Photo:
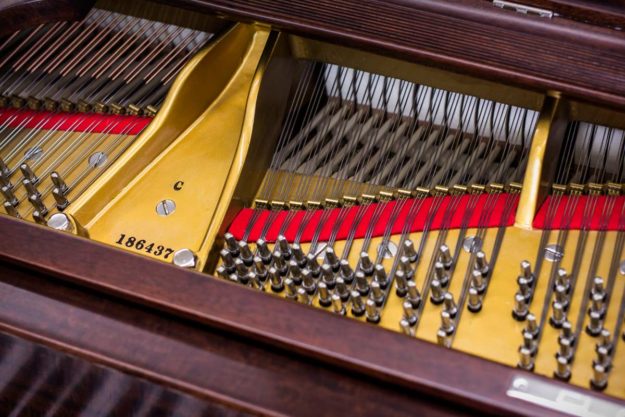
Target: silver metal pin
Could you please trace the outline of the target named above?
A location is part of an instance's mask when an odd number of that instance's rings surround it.
[[[437,330],[437,341],[438,345],[447,348],[451,348],[451,335],[446,332],[442,329]]]
[[[38,211],[41,215],[45,216],[49,213],[43,202],[40,196],[35,194],[31,194],[29,197],[29,202],[32,204],[36,211]]]
[[[325,254],[325,259],[328,265],[332,268],[333,272],[338,272],[339,270],[340,265],[340,261],[332,247],[328,246],[326,249]]]
[[[311,303],[310,297],[309,293],[303,288],[301,287],[297,289],[297,299],[300,303],[308,305]]]
[[[409,321],[404,318],[402,318],[399,323],[400,328],[403,334],[412,337],[415,335],[413,326],[409,323]]]
[[[342,259],[339,263],[339,267],[341,276],[345,281],[346,283],[350,284],[353,282],[354,278],[354,272],[351,267],[348,261],[344,259]]]
[[[476,289],[479,294],[483,294],[486,290],[487,285],[487,281],[486,280],[480,271],[474,270],[472,272],[470,285],[474,288]]]
[[[406,239],[403,244],[403,255],[407,257],[410,261],[411,263],[415,263],[417,260],[418,255],[415,249],[414,244],[411,239]]]
[[[416,324],[418,319],[416,312],[411,303],[407,301],[406,301],[402,304],[403,310],[403,318],[409,322],[411,326]]]
[[[363,300],[363,298],[358,291],[353,290],[352,292],[351,290],[351,311],[352,315],[356,316],[357,317],[362,316],[365,312],[365,304]]]
[[[557,365],[556,370],[553,375],[558,379],[565,381],[569,380],[571,376],[571,369],[569,361],[565,357],[561,356],[557,356]]]
[[[597,346],[596,353],[597,357],[595,361],[594,362],[595,365],[598,364],[602,365],[605,368],[609,368],[611,364],[611,359],[610,352],[607,348],[599,346],[598,348]]]
[[[373,274],[373,270],[374,266],[370,258],[368,253],[363,251],[360,255],[360,269],[364,274],[369,276]]]
[[[603,318],[605,314],[606,310],[604,298],[605,297],[598,293],[596,293],[592,295],[591,301],[591,305],[590,310],[596,312]]]
[[[276,268],[272,267],[268,269],[268,274],[271,286],[272,291],[277,292],[281,292],[284,288],[284,284],[282,276]]]
[[[550,318],[550,322],[553,327],[557,328],[561,328],[563,323],[567,320],[563,305],[557,301],[552,304],[552,314]]]
[[[11,171],[5,162],[1,157],[0,159],[0,173],[5,176],[8,177],[11,175]]]
[[[292,279],[296,285],[300,285],[302,282],[303,277],[302,276],[302,272],[297,262],[293,259],[291,259],[288,264],[289,272]]]
[[[24,178],[29,180],[32,184],[36,184],[39,182],[39,178],[36,176],[34,172],[27,163],[22,163],[20,166],[20,171],[21,171]]]
[[[572,358],[573,354],[573,348],[571,340],[564,338],[560,338],[559,337],[558,342],[559,347],[558,356],[565,358],[568,362]]]
[[[599,364],[593,366],[593,376],[590,382],[593,389],[598,390],[603,390],[607,387],[608,381],[608,369]]]
[[[475,255],[475,262],[474,269],[480,272],[484,277],[488,275],[489,269],[489,265],[488,261],[484,252],[480,250]]]
[[[434,265],[434,276],[436,280],[440,283],[441,287],[446,287],[449,281],[449,276],[447,272],[443,263],[437,261]]]
[[[276,270],[281,276],[286,276],[288,272],[288,266],[280,251],[274,251],[272,255],[273,265],[273,266]]]
[[[564,286],[560,285],[556,285],[555,289],[554,294],[555,301],[561,304],[565,310],[566,310],[569,304],[569,302],[567,290]]]
[[[249,267],[253,265],[254,263],[254,255],[247,242],[243,241],[239,241],[238,244],[239,255],[244,264]]]
[[[248,272],[248,269],[241,259],[240,258],[236,258],[234,262],[235,266],[236,274],[239,279],[239,281],[242,277],[246,277],[246,276]]]
[[[376,264],[374,268],[374,272],[373,276],[375,281],[377,281],[382,289],[385,289],[388,285],[389,281],[385,270],[383,265],[381,264]]]
[[[253,260],[255,268],[255,271],[258,276],[258,279],[263,282],[265,282],[267,278],[268,273],[266,264],[263,261],[259,256],[255,256]]]
[[[345,308],[341,299],[339,295],[337,294],[332,294],[331,299],[332,306],[333,312],[339,314],[344,315],[345,313]]]
[[[443,310],[441,313],[441,329],[447,333],[448,334],[453,334],[455,330],[453,319],[447,311]]]
[[[339,277],[335,279],[336,284],[336,294],[338,294],[342,301],[345,302],[349,299],[350,295],[350,292],[342,277]]]
[[[515,296],[513,312],[512,313],[514,318],[519,321],[524,321],[527,316],[529,312],[527,302],[525,297],[521,293],[516,293]]]
[[[526,324],[524,330],[524,332],[526,332],[530,334],[535,338],[538,334],[540,332],[540,328],[536,318],[534,314],[530,313],[528,313],[526,317]]]
[[[519,276],[517,280],[518,285],[519,289],[519,293],[523,295],[526,299],[528,301],[531,299],[533,288],[525,277]]]
[[[443,295],[444,301],[443,299],[444,305],[444,310],[449,314],[451,318],[455,318],[458,310],[452,294],[449,292],[445,292],[444,297]]]
[[[572,342],[574,341],[575,337],[575,336],[573,332],[573,327],[570,321],[566,320],[562,323],[562,325],[560,331],[560,338],[564,338],[568,339]]]
[[[312,253],[310,253],[306,256],[308,269],[310,270],[312,275],[315,277],[319,277],[321,273],[321,267],[318,262],[316,256]]]
[[[301,270],[302,278],[302,286],[306,292],[310,295],[314,294],[314,293],[316,289],[316,282],[309,269],[305,268]]]
[[[217,267],[215,271],[217,276],[218,276],[221,278],[228,280],[229,278],[229,274],[226,270],[224,266],[221,265]]]
[[[450,269],[453,263],[453,258],[450,251],[449,247],[445,244],[443,244],[439,247],[438,254],[438,258],[439,262],[441,262],[445,269]]]
[[[58,172],[54,171],[50,175],[51,180],[56,188],[58,188],[60,192],[64,195],[69,191],[69,188],[64,180],[60,175]]]
[[[408,282],[404,272],[401,270],[397,270],[395,273],[395,282],[396,292],[398,296],[403,297],[407,294],[408,288]]]
[[[593,311],[591,310],[589,313],[589,322],[586,328],[586,332],[593,337],[598,336],[603,328],[603,321],[599,312]]]
[[[295,243],[291,246],[291,251],[293,259],[295,260],[300,268],[303,268],[307,266],[307,260],[305,255],[299,244]]]
[[[0,172],[0,186],[10,188],[8,189],[13,189],[13,184],[11,183],[9,175],[4,174]]]
[[[4,186],[0,188],[0,192],[1,192],[6,202],[10,204],[14,207],[15,207],[19,204],[19,200],[16,197],[11,188],[7,187],[8,186]]]
[[[362,295],[365,296],[369,293],[370,289],[370,288],[369,284],[365,275],[362,271],[357,271],[355,274],[355,279],[356,287],[357,291]]]
[[[404,256],[401,256],[399,262],[399,267],[401,271],[403,271],[407,279],[409,280],[413,279],[415,272],[410,261],[408,257]]]
[[[281,235],[280,234],[277,238],[276,242],[278,249],[282,256],[285,260],[289,260],[291,256],[291,249],[289,244],[285,236]]]
[[[319,304],[324,307],[327,307],[331,305],[331,300],[329,291],[326,284],[323,282],[319,282],[317,285],[317,289],[319,297]]]
[[[336,283],[336,279],[331,267],[327,264],[323,264],[321,267],[321,276],[323,281],[327,286],[329,289],[333,289],[335,287]]]
[[[370,286],[370,296],[372,300],[377,304],[375,305],[380,305],[384,302],[385,296],[384,292],[382,290],[377,282],[373,281]]]
[[[533,356],[536,353],[537,347],[535,339],[534,341],[534,337],[531,333],[523,331],[523,347],[529,350]]]
[[[530,350],[522,346],[519,350],[519,354],[520,358],[517,365],[519,368],[531,371],[534,369],[534,358]]]
[[[468,310],[474,313],[476,313],[480,311],[482,307],[482,300],[480,295],[477,290],[473,287],[470,287],[468,291],[468,302],[467,306]]]
[[[297,298],[297,287],[294,282],[292,278],[288,278],[284,279],[284,286],[286,290],[286,298],[290,299],[294,299],[293,300]]]
[[[596,295],[600,296],[601,298],[605,299],[606,295],[606,293],[604,285],[604,281],[602,277],[597,276],[593,280],[590,297],[591,297],[591,299]]]
[[[421,302],[421,295],[416,283],[412,280],[407,282],[407,289],[406,300],[412,304],[413,308],[418,308]]]
[[[377,307],[375,301],[369,298],[366,301],[365,305],[366,317],[367,321],[373,323],[379,323],[380,319],[380,315]]]
[[[558,268],[557,272],[556,273],[556,288],[559,286],[563,287],[566,293],[567,292],[568,293],[570,286],[570,277],[564,268]]]
[[[23,179],[22,183],[25,188],[28,195],[35,195],[39,196],[41,195],[34,183],[33,182],[27,179]]]
[[[47,220],[46,219],[45,214],[40,213],[38,210],[34,210],[36,211],[33,211],[32,216],[35,222],[39,224],[45,225],[47,224]]]
[[[261,258],[265,265],[267,265],[271,264],[272,258],[272,254],[265,240],[263,239],[258,239],[256,243],[257,252],[259,257]]]
[[[239,248],[237,240],[234,237],[231,233],[228,232],[224,234],[224,238],[226,249],[231,253],[233,257],[238,257],[239,255]]]
[[[523,277],[527,279],[529,284],[533,286],[534,280],[534,274],[533,276],[531,265],[529,261],[525,260],[522,260],[520,264],[520,276]]]
[[[15,206],[10,203],[6,201],[3,204],[5,210],[7,214],[14,217],[19,218],[21,217],[18,211]]]
[[[602,329],[599,335],[599,340],[597,343],[597,347],[602,347],[606,349],[607,349],[610,353],[613,347],[612,343],[611,334],[609,330],[604,328],[605,329]]]
[[[70,203],[69,201],[64,194],[60,192],[61,191],[57,188],[52,189],[52,194],[54,198],[56,203],[57,209],[61,211],[68,207]]]
[[[442,289],[440,281],[438,279],[434,279],[431,281],[430,288],[430,300],[435,304],[439,304],[443,303],[445,291]]]

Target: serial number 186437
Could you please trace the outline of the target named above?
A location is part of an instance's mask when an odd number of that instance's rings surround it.
[[[139,239],[134,236],[128,236],[125,234],[121,234],[119,238],[115,243],[129,248],[133,248],[139,251],[144,251],[149,254],[167,259],[169,258],[174,251],[174,249],[168,248],[162,245],[157,245],[156,243],[150,242],[144,239]]]

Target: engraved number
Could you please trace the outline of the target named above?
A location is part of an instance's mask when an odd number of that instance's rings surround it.
[[[120,234],[119,239],[114,243],[121,245],[140,251],[144,251],[147,253],[152,254],[156,256],[163,256],[164,259],[168,259],[174,251],[174,249],[164,247],[163,245],[156,245],[155,243],[146,241],[145,239],[138,239],[133,236],[128,236],[125,234]]]

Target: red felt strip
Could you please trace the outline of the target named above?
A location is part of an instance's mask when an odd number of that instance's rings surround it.
[[[343,209],[338,208],[325,210],[321,209],[313,212],[304,228],[300,243],[306,243],[311,241],[324,214],[327,219],[322,225],[319,239],[323,241],[328,240],[341,210],[346,210],[337,235],[338,240],[345,240],[352,228],[356,228],[356,238],[363,238],[373,219],[376,210],[381,210],[374,225],[373,237],[382,236],[391,219],[394,208],[399,205],[399,212],[393,225],[392,234],[401,234],[412,207],[418,208],[416,215],[410,229],[411,232],[423,231],[428,222],[430,231],[445,227],[453,230],[462,227],[495,227],[503,225],[509,226],[513,224],[518,200],[518,195],[501,194],[497,195],[481,194],[478,199],[467,223],[464,217],[468,212],[470,199],[476,197],[472,195],[435,197],[416,199],[399,200]],[[237,239],[242,239],[255,210],[251,209],[242,209],[233,222],[229,230]],[[267,241],[274,242],[289,212],[285,210],[277,213],[265,237]],[[261,210],[249,234],[249,241],[258,240],[270,214],[270,210]],[[301,210],[293,215],[284,235],[289,241],[293,241],[307,211]],[[452,202],[457,204],[450,221],[444,222],[446,210]],[[482,214],[487,209],[485,204],[490,195],[496,199],[493,204],[489,202],[490,212],[483,220]],[[429,219],[431,210],[436,201],[441,203],[433,214],[433,219]],[[508,203],[512,205],[507,219],[503,219]],[[355,224],[360,210],[365,210],[360,215],[360,221]]]
[[[18,127],[32,129],[85,132],[117,134],[137,135],[149,124],[152,119],[148,117],[144,117],[123,115],[105,115],[93,113],[88,114],[82,113],[69,113],[41,111],[36,111],[20,109],[5,108],[0,110],[0,126],[8,126],[14,128]]]
[[[625,197],[621,196],[599,196],[594,198],[597,199],[590,202],[595,208],[590,212],[589,221],[584,222],[584,213],[591,197],[589,196],[571,196],[553,197],[549,196],[541,207],[533,222],[533,227],[539,229],[563,229],[578,230],[584,227],[590,230],[599,230],[605,227],[605,230],[619,230],[619,221],[625,202]],[[609,199],[613,199],[614,205],[610,211],[607,226],[602,225],[604,208]],[[546,218],[551,204],[556,204],[555,209],[555,214],[549,219]],[[566,216],[567,208],[567,204],[574,204],[573,216]],[[554,213],[553,207],[550,212]]]

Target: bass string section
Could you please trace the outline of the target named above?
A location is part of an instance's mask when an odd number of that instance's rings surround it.
[[[474,313],[480,310],[506,229],[514,215],[538,113],[517,107],[335,65],[309,62],[303,72],[284,123],[269,169],[252,209],[244,210],[230,227],[216,272],[220,277],[265,291],[283,294],[288,298],[394,328],[414,337],[429,299],[434,306],[444,305],[435,334],[440,343],[450,348],[464,308]],[[459,283],[455,295],[450,289],[454,275]],[[447,234],[452,227],[462,230],[452,237]],[[461,252],[470,257],[460,265]],[[434,250],[425,244],[435,238]],[[474,236],[466,235],[470,227],[476,230]],[[485,254],[488,233],[490,255]],[[417,278],[417,269],[425,272]]]
[[[623,247],[625,243],[625,211],[622,194],[625,177],[625,134],[623,130],[577,121],[568,124],[550,193],[534,225],[542,229],[538,250],[532,262],[526,260],[521,262],[521,272],[517,280],[518,289],[514,297],[513,317],[525,322],[519,354],[519,366],[526,369],[534,369],[541,340],[548,337],[547,347],[554,369],[553,376],[563,380],[571,379],[578,352],[583,346],[592,346],[592,363],[583,364],[582,372],[587,373],[591,388],[602,390],[606,388],[616,353],[625,314],[625,287],[623,283]],[[537,287],[542,287],[541,294],[537,297]]]
[[[16,32],[0,41],[0,167],[0,178],[4,209],[8,214],[45,223],[50,213],[67,208],[71,201],[80,195],[115,161],[119,158],[157,113],[179,71],[213,37],[210,33],[95,8],[81,21],[44,24],[31,29]]]

